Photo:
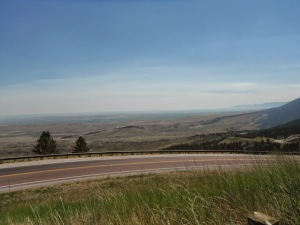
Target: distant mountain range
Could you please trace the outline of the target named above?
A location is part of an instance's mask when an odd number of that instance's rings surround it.
[[[269,103],[258,104],[246,105],[237,105],[229,108],[229,110],[238,111],[251,111],[262,110],[267,109],[274,108],[282,106],[288,102],[271,102]]]
[[[261,127],[264,128],[268,128],[276,126],[293,121],[299,119],[300,119],[300,98],[299,98],[290,102],[279,107],[268,109],[261,112],[266,113],[266,117],[262,121]]]
[[[264,104],[252,105],[236,106],[231,108],[231,111],[249,111],[247,112],[231,115],[221,116],[205,122],[205,125],[220,126],[224,126],[225,123],[232,128],[240,130],[243,129],[249,129],[249,125],[262,129],[266,129],[278,126],[295,120],[300,119],[300,97],[288,103],[268,103]],[[267,109],[262,109],[258,110],[256,109],[262,107],[267,107]],[[271,107],[278,105],[280,107]],[[252,110],[254,112],[248,112]]]

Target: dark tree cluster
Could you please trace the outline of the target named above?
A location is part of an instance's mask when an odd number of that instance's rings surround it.
[[[281,151],[282,149],[280,148],[282,148],[281,144],[273,142],[270,142],[270,141],[268,138],[267,141],[263,141],[263,140],[259,142],[254,142],[253,146],[249,149],[255,151],[272,151],[276,152],[277,151]]]
[[[290,152],[295,152],[299,151],[300,148],[299,143],[295,142],[293,143],[286,143],[283,147],[283,151],[287,152],[292,151]]]
[[[37,153],[38,154],[53,154],[58,153],[56,141],[52,138],[49,132],[50,131],[43,131],[39,139],[38,138],[37,143],[33,150],[33,152]]]
[[[254,138],[260,136],[262,136],[272,138],[276,138],[280,136],[281,137],[286,138],[291,135],[294,134],[300,134],[300,125],[293,125],[295,126],[279,127],[261,130],[251,131],[247,131],[246,134],[236,134],[236,136],[246,138]]]
[[[56,141],[52,138],[49,131],[43,131],[40,137],[37,141],[37,143],[33,150],[34,153],[46,155],[47,154],[55,154],[59,153],[59,150],[57,149],[57,145]],[[85,152],[89,151],[89,149],[86,142],[84,138],[80,136],[77,140],[74,149],[73,147],[73,152],[75,153]]]
[[[299,143],[287,143],[283,144],[272,142],[268,139],[265,141],[263,140],[259,142],[244,142],[238,141],[240,142],[223,143],[219,143],[216,141],[211,141],[200,143],[190,143],[174,145],[163,149],[164,150],[249,150],[254,152],[257,151],[266,151],[281,152],[279,151],[286,152],[295,152],[299,151]]]
[[[73,153],[88,152],[89,150],[88,146],[87,148],[87,144],[85,140],[85,139],[80,136],[77,140],[74,148],[73,149]]]

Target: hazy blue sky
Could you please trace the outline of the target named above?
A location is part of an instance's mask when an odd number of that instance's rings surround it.
[[[0,115],[10,114],[119,111],[146,110],[170,110],[220,108],[240,104],[247,104],[280,101],[289,101],[300,97],[300,0],[294,0],[225,0],[109,0],[105,1],[89,0],[0,0]]]

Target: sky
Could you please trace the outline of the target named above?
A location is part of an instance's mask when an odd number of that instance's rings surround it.
[[[0,0],[0,115],[66,113],[179,110],[224,108],[239,105],[290,101],[300,97],[300,0],[254,0],[248,1],[234,0],[84,0]]]

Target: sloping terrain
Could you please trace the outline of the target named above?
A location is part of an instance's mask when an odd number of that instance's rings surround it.
[[[249,130],[255,127],[258,129],[266,129],[278,126],[295,120],[300,119],[300,98],[292,101],[282,106],[275,108],[253,112],[222,116],[211,119],[204,122],[203,125],[207,125],[211,127],[221,126],[223,127],[227,125],[228,130]]]
[[[296,126],[299,126],[300,128],[300,119],[296,119],[298,120],[294,120],[284,124],[280,125],[276,127],[273,128],[288,128]]]
[[[286,138],[291,135],[298,134],[300,134],[300,119],[299,119],[292,121],[278,126],[266,129],[258,130],[254,131],[248,131],[247,134],[243,135],[243,137],[252,138],[258,137],[281,138]]]
[[[300,98],[297,99],[292,101],[280,107],[275,108],[266,110],[265,111],[267,115],[266,120],[265,118],[262,122],[262,128],[269,128],[277,126],[294,120],[300,119]]]
[[[267,117],[267,116],[266,112],[262,111],[258,111],[258,112],[245,113],[232,115],[217,117],[210,120],[205,121],[201,124],[215,130],[219,127],[223,127],[222,128],[226,127],[226,131],[230,131],[249,130],[256,130],[261,128],[262,123]]]

